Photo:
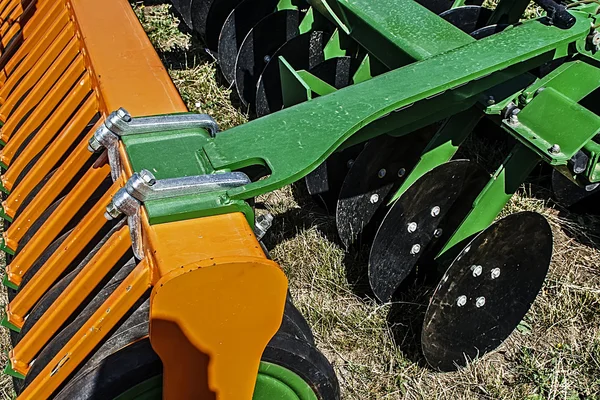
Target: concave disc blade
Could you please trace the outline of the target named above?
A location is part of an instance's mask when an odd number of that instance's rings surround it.
[[[435,132],[435,129],[427,128],[420,132],[400,137],[383,136],[370,140],[352,165],[345,179],[340,192],[336,210],[336,224],[340,238],[348,249],[358,239],[368,240],[368,225],[375,226],[382,220],[387,210],[386,205],[390,197],[400,185],[418,161],[422,150]]]
[[[283,100],[281,83],[280,68],[278,57],[284,57],[289,64],[297,70],[309,70],[318,64],[324,61],[324,56],[323,49],[332,34],[321,31],[313,31],[292,38],[276,51],[270,59],[262,72],[257,84],[256,103],[256,115],[260,117],[283,109]]]
[[[282,10],[267,16],[251,29],[239,49],[235,67],[235,83],[239,97],[245,105],[256,100],[256,87],[259,76],[276,51],[285,43],[299,34],[300,12],[296,10]]]
[[[428,172],[408,188],[404,194],[395,202],[386,215],[375,236],[369,258],[369,280],[374,293],[378,299],[384,302],[390,301],[397,289],[417,264],[429,269],[433,264],[433,259],[469,211],[474,201],[489,179],[489,175],[482,170],[476,163],[466,160],[456,160],[441,165]]]
[[[440,14],[441,17],[464,32],[469,34],[478,29],[485,26],[492,14],[492,10],[478,6],[463,6],[448,10]]]
[[[505,24],[494,24],[496,25],[491,25],[480,28],[472,32],[471,31],[471,36],[476,39],[479,40],[500,32],[501,32],[509,26]]]
[[[236,6],[234,10],[227,17],[220,31],[217,48],[218,48],[218,62],[224,77],[230,83],[234,82],[235,74],[235,65],[239,50],[245,38],[252,28],[266,16],[276,12],[277,0],[244,0]]]
[[[593,196],[595,201],[600,191],[600,186],[595,187],[593,186],[587,188],[579,187],[557,170],[553,170],[552,177],[552,187],[556,201],[565,207],[570,208],[577,208],[577,212],[584,211],[588,211],[593,213],[597,213],[597,208],[592,205],[593,202],[588,200]],[[591,207],[585,207],[589,205]]]
[[[510,334],[526,314],[542,286],[548,270],[552,254],[552,231],[544,217],[534,212],[521,212],[509,216],[497,222],[475,237],[458,256],[445,273],[434,293],[425,316],[422,334],[422,346],[425,357],[431,366],[442,371],[449,371],[465,365],[469,359],[479,357],[499,346]]]
[[[192,3],[192,17],[195,31],[201,34],[205,41],[207,48],[214,52],[218,52],[218,44],[221,31],[226,20],[235,8],[240,4],[242,0],[225,0],[211,1],[201,0],[196,7],[197,0]],[[195,7],[202,8],[202,10],[195,11]]]
[[[170,0],[173,6],[181,16],[185,24],[190,28],[192,28],[192,19],[191,14],[192,8],[191,10],[193,0]]]

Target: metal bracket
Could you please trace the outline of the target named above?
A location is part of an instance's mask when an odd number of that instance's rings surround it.
[[[142,243],[142,234],[140,210],[143,202],[189,195],[206,193],[234,188],[249,184],[251,182],[248,176],[241,172],[233,172],[204,175],[181,177],[157,180],[151,172],[144,169],[138,173],[134,173],[123,188],[117,192],[107,207],[105,217],[111,220],[123,214],[127,215],[130,231],[134,256],[140,260],[144,258]]]
[[[181,114],[140,117],[133,118],[124,108],[120,108],[108,116],[102,125],[97,129],[89,140],[88,149],[92,152],[100,152],[107,148],[109,161],[111,169],[111,176],[114,182],[119,177],[121,169],[121,162],[117,144],[122,136],[171,131],[194,128],[206,129],[213,138],[220,131],[217,123],[208,114]]]

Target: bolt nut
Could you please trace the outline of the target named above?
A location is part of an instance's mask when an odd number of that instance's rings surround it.
[[[484,306],[486,301],[485,297],[481,296],[476,299],[476,307],[480,308]]]
[[[115,205],[112,201],[106,206],[106,211],[104,215],[107,220],[112,220],[119,217],[122,213]]]
[[[353,165],[355,161],[352,159],[351,159],[347,161],[347,168],[351,168]]]
[[[431,216],[433,217],[437,217],[440,213],[441,210],[439,206],[434,206],[431,210]]]
[[[89,139],[88,144],[88,151],[92,152],[90,153],[95,153],[103,149],[105,147],[95,138],[97,137],[93,136]]]
[[[416,222],[411,222],[407,225],[407,229],[409,233],[414,233],[417,229],[418,226]]]
[[[132,118],[130,114],[124,108],[120,108],[116,111],[116,115],[122,120],[126,122],[131,122]]]
[[[466,305],[467,301],[467,297],[464,295],[462,295],[458,297],[456,302],[457,306],[461,307],[465,305]]]
[[[441,237],[443,233],[443,230],[440,228],[439,228],[434,231],[434,237],[437,238]]]
[[[494,279],[498,278],[500,276],[501,272],[500,268],[495,268],[491,270],[491,278]]]
[[[487,105],[491,105],[489,106],[496,104],[495,98],[494,97],[490,95],[487,99]]]
[[[140,178],[147,184],[150,186],[154,185],[156,183],[156,179],[154,176],[149,170],[144,169],[139,172],[139,174]]]
[[[377,203],[379,200],[379,195],[375,193],[376,194],[373,194],[370,198],[370,202],[373,204]]]
[[[482,271],[482,266],[480,265],[472,265],[471,268],[471,272],[472,270],[473,277],[477,277],[481,275]]]
[[[548,150],[549,153],[552,154],[559,154],[561,151],[561,149],[559,145],[557,144],[553,144]]]
[[[399,178],[401,178],[405,176],[406,174],[406,170],[405,168],[401,168],[398,170],[398,174],[397,174]]]
[[[378,172],[378,176],[379,178],[383,178],[385,177],[387,172],[386,169],[380,169]]]
[[[418,254],[421,250],[421,246],[418,244],[414,244],[411,249],[411,254],[413,255]]]

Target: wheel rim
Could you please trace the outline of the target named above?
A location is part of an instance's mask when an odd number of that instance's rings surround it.
[[[253,400],[281,399],[284,400],[317,400],[317,397],[308,383],[304,381],[301,377],[292,371],[284,367],[271,363],[262,361],[260,365],[254,393]],[[155,376],[133,387],[116,398],[116,400],[128,400],[132,399],[141,400],[153,400],[162,398],[162,376]]]

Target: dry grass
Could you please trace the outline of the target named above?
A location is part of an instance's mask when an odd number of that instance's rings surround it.
[[[257,204],[275,215],[275,224],[265,239],[272,256],[287,271],[294,300],[313,328],[318,346],[335,366],[344,399],[600,399],[600,225],[598,218],[571,215],[539,197],[540,187],[527,184],[512,200],[502,214],[523,210],[535,210],[547,216],[555,234],[555,248],[550,274],[542,292],[522,324],[497,351],[457,372],[439,374],[427,368],[419,350],[418,337],[422,315],[427,305],[428,293],[417,289],[406,295],[407,301],[383,305],[373,300],[364,286],[365,271],[364,254],[347,255],[337,239],[334,218],[325,215],[311,202],[300,184],[261,196]],[[220,123],[223,129],[245,122],[247,117],[227,88],[220,83],[215,63],[188,34],[182,32],[168,5],[145,6],[137,3],[134,8],[168,69],[190,110],[209,113]],[[10,398],[10,380],[5,376],[0,383],[2,398]],[[6,348],[7,340],[4,335],[1,344]]]

